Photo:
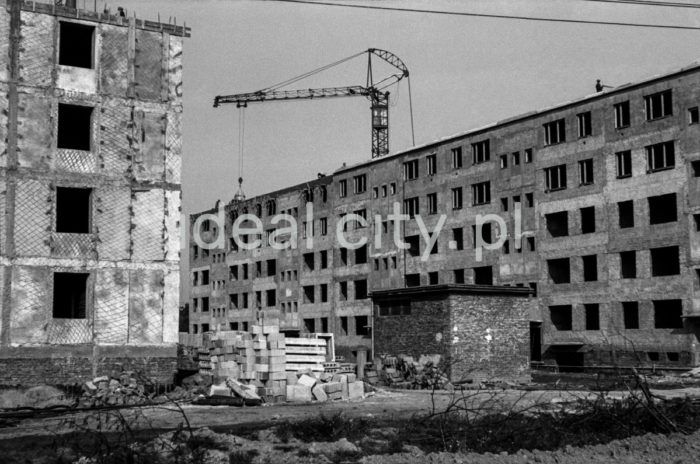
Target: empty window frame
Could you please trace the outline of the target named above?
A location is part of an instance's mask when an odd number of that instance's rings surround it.
[[[570,283],[570,258],[559,258],[557,259],[551,259],[547,260],[548,272],[550,278],[553,283],[558,284],[563,284]]]
[[[204,297],[201,299],[202,305],[202,312],[209,312],[209,297]]]
[[[533,153],[533,149],[531,148],[524,150],[524,161],[526,164],[531,163],[532,163],[534,158]]]
[[[645,147],[647,159],[647,172],[653,172],[673,168],[675,165],[675,146],[674,141],[668,141],[651,145]]]
[[[339,196],[342,198],[347,196],[347,181],[348,180],[344,179],[339,181]]]
[[[368,298],[368,289],[367,280],[364,279],[360,280],[355,280],[354,283],[355,300],[360,300]]]
[[[418,160],[414,160],[403,163],[404,169],[404,180],[408,181],[409,180],[413,180],[418,178],[419,174],[419,167]]]
[[[584,304],[585,318],[585,330],[600,330],[600,318],[599,303],[590,303],[588,304]]]
[[[526,193],[525,195],[527,207],[530,208],[534,206],[534,194],[532,193]]]
[[[501,205],[501,211],[506,212],[508,211],[509,201],[510,200],[506,197],[500,199]]]
[[[597,259],[597,255],[588,255],[582,256],[583,274],[583,280],[587,282],[590,281],[598,281]]]
[[[626,200],[628,201],[617,202],[618,210],[619,228],[629,228],[634,227],[635,222],[634,219],[634,207],[633,200]]]
[[[305,332],[308,333],[315,333],[315,319],[313,318],[305,318],[304,320],[303,318]]]
[[[463,205],[463,191],[462,187],[452,188],[452,209],[456,210],[458,209],[462,209]]]
[[[431,193],[427,195],[428,209],[428,214],[437,214],[438,210],[438,194],[436,193]]]
[[[406,274],[404,278],[405,280],[405,286],[408,287],[415,287],[420,286],[420,274],[416,273],[414,274]]]
[[[340,325],[341,331],[340,335],[344,335],[347,336],[348,334],[348,318],[347,316],[344,316],[340,317]]]
[[[60,65],[84,68],[90,69],[94,68],[94,35],[95,27],[71,22],[60,21],[59,44],[59,58],[58,60]]]
[[[481,228],[481,237],[483,243],[492,244],[492,227],[490,222],[482,225]],[[476,248],[477,243],[477,229],[476,225],[472,225],[473,247]]]
[[[679,247],[677,246],[669,246],[667,247],[654,248],[650,249],[651,265],[651,276],[663,276],[676,275],[680,274]]]
[[[463,228],[452,228],[452,241],[454,243],[449,245],[450,249],[459,250],[464,250]]]
[[[303,286],[303,302],[309,304],[315,303],[315,288],[312,284],[307,286]]]
[[[646,96],[644,97],[645,105],[646,118],[648,121],[665,117],[666,116],[672,115],[673,111],[672,106],[672,90],[671,89]]]
[[[420,235],[411,235],[413,236],[408,236],[404,238],[404,242],[408,245],[408,249],[407,249],[409,256],[414,257],[420,256]]]
[[[586,159],[578,161],[579,173],[579,184],[583,186],[584,185],[589,185],[594,183],[594,168],[593,159]]]
[[[269,307],[275,307],[276,305],[276,289],[270,289],[266,291],[266,306]]]
[[[475,267],[473,270],[474,280],[474,284],[479,285],[493,285],[493,270],[492,266],[482,266],[480,267]]]
[[[697,124],[700,122],[700,112],[698,107],[696,106],[697,107],[692,107],[687,109],[688,115],[688,125]]]
[[[348,299],[348,282],[346,281],[343,281],[339,282],[339,297],[340,301],[344,301]]]
[[[439,273],[436,271],[432,272],[428,272],[428,285],[438,285],[439,281]]]
[[[339,249],[340,258],[340,262],[343,266],[348,264],[348,249],[344,247],[343,247]]]
[[[56,232],[63,233],[91,233],[92,205],[92,189],[61,187],[56,187]]]
[[[303,258],[305,269],[305,270],[309,271],[313,271],[315,268],[315,260],[314,253],[311,252],[303,254]]]
[[[92,143],[92,118],[93,108],[89,106],[75,105],[59,103],[58,108],[57,149],[68,149],[84,151],[90,151]]]
[[[323,250],[319,252],[320,269],[326,269],[328,266],[328,252],[327,250]]]
[[[653,300],[654,314],[654,328],[661,329],[670,329],[683,328],[682,311],[682,300],[678,299],[674,299],[670,300]]]
[[[520,152],[513,152],[511,156],[512,156],[512,164],[513,166],[517,166],[520,165]]]
[[[238,309],[239,307],[239,301],[238,294],[229,294],[229,305],[230,309]]]
[[[366,264],[368,259],[368,248],[366,244],[354,250],[355,259],[354,264]]]
[[[639,307],[638,302],[634,301],[621,302],[623,314],[623,321],[625,329],[640,329],[639,318]]]
[[[490,160],[490,141],[489,139],[478,142],[472,144],[472,154],[473,156],[472,160],[473,164],[477,164],[485,162]]]
[[[276,275],[277,271],[276,263],[276,259],[269,259],[271,260],[267,260],[266,265],[267,277],[272,277]]]
[[[545,145],[551,145],[560,143],[565,142],[566,138],[565,133],[565,121],[563,118],[561,119],[544,124]]]
[[[621,178],[632,177],[632,171],[631,150],[626,150],[615,153],[616,159],[616,177]]]
[[[320,296],[321,302],[325,303],[328,302],[328,284],[321,284],[320,287]]]
[[[454,279],[454,283],[457,284],[464,284],[465,282],[465,274],[464,269],[456,269],[453,271]]]
[[[506,169],[508,166],[508,155],[506,154],[502,155],[500,155],[499,160],[500,165],[500,169]]]
[[[615,123],[615,128],[619,129],[621,128],[625,128],[630,126],[630,106],[629,101],[624,101],[614,105]]]
[[[419,197],[406,198],[403,203],[404,209],[403,213],[409,215],[410,218],[412,218],[419,213]]]
[[[552,324],[557,330],[562,331],[572,331],[572,305],[554,305],[549,307],[550,313],[550,319]]]
[[[632,250],[620,252],[620,274],[621,278],[626,279],[633,279],[637,277],[636,258],[636,251]]]
[[[452,158],[452,167],[455,169],[462,168],[463,164],[463,158],[462,147],[456,147],[451,150]]]
[[[490,181],[486,181],[472,185],[472,201],[473,206],[486,204],[490,203],[491,196],[490,195]]]
[[[367,185],[367,181],[366,174],[362,174],[353,177],[353,190],[355,194],[365,193]]]
[[[691,162],[692,176],[698,178],[696,177],[700,177],[700,160],[696,160]]]
[[[393,182],[391,183],[390,184],[390,194],[392,195],[396,194],[397,189],[396,188],[396,184],[397,183]]]
[[[550,167],[545,169],[545,191],[547,192],[566,189],[567,185],[566,166],[564,163],[563,165],[559,165]]]
[[[700,213],[693,215],[694,225],[694,229],[696,232],[700,232]]]
[[[327,218],[323,217],[319,219],[320,233],[321,236],[326,236],[328,232],[328,227]]]
[[[371,334],[371,328],[369,325],[369,320],[368,316],[355,316],[355,329],[356,335],[364,337],[369,337]]]
[[[526,237],[526,238],[528,249],[528,251],[532,252],[536,251],[535,237],[530,236]],[[521,253],[522,247],[517,251]]]
[[[587,137],[592,135],[592,126],[591,119],[592,121],[591,111],[578,114],[577,115],[578,137],[581,138]]]
[[[547,230],[552,237],[560,237],[569,235],[568,226],[568,211],[560,211],[562,212],[550,213],[545,215],[546,226]]]
[[[437,171],[437,154],[433,154],[426,157],[427,171],[428,175],[435,175]]]
[[[595,207],[593,206],[588,207],[580,208],[581,230],[582,234],[594,233],[596,230],[596,226]]]
[[[54,279],[53,284],[53,318],[60,319],[86,319],[87,315],[87,286],[89,274],[85,273],[69,273],[57,272],[53,274]]]
[[[674,222],[678,221],[677,210],[676,193],[671,193],[667,194],[649,197],[648,196],[649,216],[650,225]]]

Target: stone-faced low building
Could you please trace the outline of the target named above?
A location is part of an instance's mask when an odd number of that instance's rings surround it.
[[[182,99],[182,42],[189,32],[184,28],[48,3],[1,0],[0,11],[0,384],[24,384],[50,381],[57,384],[72,383],[112,369],[139,369],[162,381],[171,376],[175,365],[178,324],[180,184]]]
[[[474,380],[493,380],[528,381],[530,376],[530,317],[537,305],[531,289],[519,287],[454,284],[441,285],[392,289],[372,292],[371,297],[374,304],[373,328],[375,357],[385,355],[398,356],[424,365],[427,360],[442,367],[453,383]]]

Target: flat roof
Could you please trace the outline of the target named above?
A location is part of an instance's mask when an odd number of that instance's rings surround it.
[[[442,284],[436,285],[398,288],[369,292],[369,296],[374,300],[385,300],[400,297],[406,297],[416,295],[450,294],[452,293],[502,295],[509,296],[522,296],[526,297],[534,294],[534,290],[529,287],[503,286],[495,285],[458,284]]]
[[[348,166],[343,166],[333,173],[339,173],[370,165],[385,160],[423,150],[462,138],[474,136],[532,118],[548,114],[585,103],[594,101],[637,88],[679,75],[689,73],[700,70],[700,61],[695,61],[689,65],[652,76],[636,82],[623,84],[614,88],[597,92],[572,100],[537,110],[527,112],[482,126],[418,145],[391,155],[375,158]]]

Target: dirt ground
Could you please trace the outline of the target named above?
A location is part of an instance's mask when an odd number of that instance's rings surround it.
[[[662,462],[670,464],[700,462],[700,433],[663,435],[651,434],[580,448],[568,447],[551,451],[521,451],[508,455],[444,453],[424,453],[418,446],[396,444],[400,430],[384,426],[368,429],[361,438],[350,441],[344,437],[318,442],[278,436],[277,425],[342,415],[346,419],[405,419],[434,410],[442,411],[455,397],[445,392],[436,394],[420,391],[379,391],[363,400],[294,405],[284,404],[256,407],[202,406],[182,405],[181,410],[172,405],[124,409],[117,412],[63,414],[52,417],[29,418],[18,421],[13,426],[0,428],[0,452],[3,457],[2,462],[74,462],[82,455],[60,438],[72,431],[96,430],[119,424],[115,417],[123,419],[147,443],[144,448],[163,457],[164,450],[179,449],[177,443],[173,443],[173,431],[187,422],[198,441],[205,443],[198,458],[204,463],[298,463],[359,462],[377,464],[390,463],[482,463],[486,464],[535,463],[652,463]],[[595,399],[599,393],[580,391],[537,391],[495,390],[464,393],[466,401],[472,408],[481,406],[527,410],[535,405],[559,407],[584,399]],[[700,395],[699,389],[653,391],[669,399]],[[608,393],[609,398],[624,398],[625,392]],[[175,458],[166,455],[166,463]]]

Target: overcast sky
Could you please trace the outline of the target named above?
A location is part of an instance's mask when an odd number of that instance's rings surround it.
[[[184,213],[210,208],[218,198],[228,202],[237,189],[239,112],[234,105],[212,108],[214,95],[254,91],[372,47],[388,50],[400,57],[410,70],[417,144],[468,130],[490,122],[587,95],[598,77],[611,86],[626,83],[692,63],[700,54],[700,31],[691,31],[493,19],[258,1],[208,0],[121,0],[117,3],[143,19],[173,18],[192,27],[192,37],[186,41],[184,51],[184,146],[183,177]],[[370,103],[361,97],[339,99],[255,104],[245,110],[244,189],[249,197],[315,178],[318,172],[332,172],[345,162],[353,164],[370,158]],[[700,26],[700,9],[683,9],[573,0],[453,0],[352,2],[348,3],[560,18]],[[406,81],[402,81],[390,96],[396,104],[390,112],[391,154],[412,146]],[[299,88],[365,84],[366,60],[356,59],[331,72],[299,83]],[[383,67],[375,71],[375,78],[390,70]]]

